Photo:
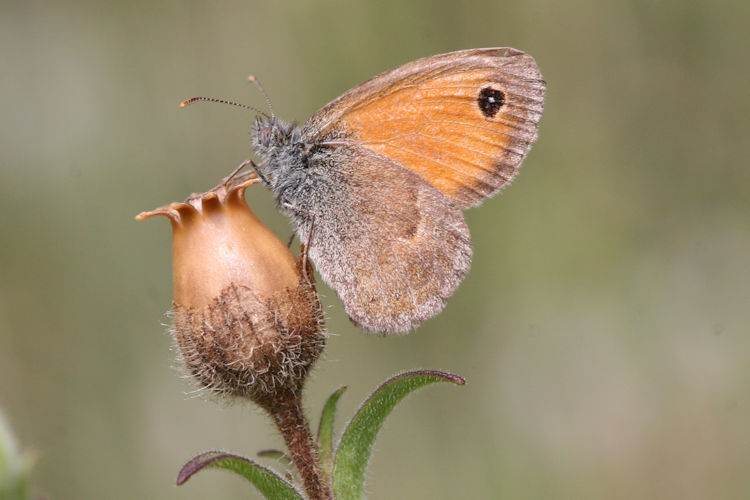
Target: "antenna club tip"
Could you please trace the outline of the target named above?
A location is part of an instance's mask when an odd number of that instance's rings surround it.
[[[253,75],[249,75],[247,78],[247,79],[249,83],[253,83],[257,81],[257,78]]]
[[[185,108],[187,106],[187,102],[185,101],[183,101],[179,103],[179,108]]]

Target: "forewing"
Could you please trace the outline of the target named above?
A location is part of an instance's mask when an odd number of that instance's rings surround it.
[[[309,241],[309,254],[322,277],[339,294],[347,313],[355,324],[373,332],[406,332],[441,311],[445,304],[469,269],[472,250],[470,235],[460,210],[435,188],[415,173],[364,147],[344,146],[322,153],[317,162],[326,179],[309,191],[316,201],[307,207],[310,215],[300,218],[306,222],[298,225],[301,241]]]
[[[536,138],[538,125],[544,107],[545,85],[534,58],[511,47],[467,50],[420,59],[375,77],[347,92],[323,108],[309,120],[303,133],[314,141],[347,141],[356,142],[401,164],[422,176],[461,208],[477,205],[485,198],[494,194],[513,179]]]

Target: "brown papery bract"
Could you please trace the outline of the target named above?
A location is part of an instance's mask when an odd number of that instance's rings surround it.
[[[176,203],[136,216],[139,221],[159,214],[169,219],[173,229],[174,315],[172,332],[181,358],[187,370],[200,385],[217,394],[249,398],[269,413],[284,439],[310,499],[332,498],[330,486],[321,474],[316,445],[301,407],[301,391],[308,372],[323,350],[325,339],[321,308],[304,251],[298,260],[250,209],[243,198],[246,188],[258,180],[224,183],[208,192],[192,195],[185,203]]]
[[[204,387],[221,394],[246,397],[265,407],[279,401],[282,394],[297,395],[301,389],[308,371],[323,349],[325,338],[321,309],[313,283],[307,278],[313,274],[303,270],[303,261],[295,258],[283,242],[260,221],[244,200],[245,189],[256,181],[248,180],[192,196],[185,203],[175,203],[137,216],[139,220],[158,215],[167,216],[173,228],[174,320],[173,332],[180,356],[190,374]]]

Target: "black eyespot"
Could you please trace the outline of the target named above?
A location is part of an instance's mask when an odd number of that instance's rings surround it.
[[[489,87],[485,87],[480,92],[477,100],[478,102],[478,106],[486,118],[493,118],[504,104],[505,102],[505,95],[502,91]]]

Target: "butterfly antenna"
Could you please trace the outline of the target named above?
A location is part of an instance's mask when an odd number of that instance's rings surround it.
[[[264,97],[266,101],[270,111],[272,117],[276,117],[269,97],[264,88],[260,82],[258,78],[251,74],[248,78],[248,82],[255,84],[258,88]]]
[[[195,97],[182,101],[178,107],[183,108],[195,102],[201,101],[206,102],[210,102],[221,103],[230,105],[254,111],[268,118],[268,114],[252,106],[247,105],[238,103],[231,101],[221,99],[206,97]]]

